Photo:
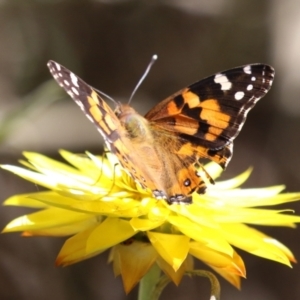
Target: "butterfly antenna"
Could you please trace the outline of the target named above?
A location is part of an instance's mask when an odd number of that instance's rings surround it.
[[[114,103],[117,107],[118,105],[118,104],[116,100],[115,100],[111,97],[105,93],[93,87],[92,87],[94,90],[98,92],[98,93]]]
[[[156,61],[158,57],[155,53],[155,55],[153,55],[149,64],[148,65],[146,70],[143,75],[138,82],[133,91],[129,99],[128,103],[129,105],[131,101],[136,92],[148,74],[155,61]]]

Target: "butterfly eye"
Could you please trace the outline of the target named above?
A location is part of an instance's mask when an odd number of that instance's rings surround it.
[[[115,108],[114,112],[117,117],[119,117],[120,116],[122,112],[121,111],[121,106],[119,105]]]

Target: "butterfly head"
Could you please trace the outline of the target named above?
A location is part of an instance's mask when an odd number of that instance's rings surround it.
[[[126,131],[127,135],[130,139],[144,141],[149,138],[150,134],[148,121],[142,116],[135,111],[135,109],[130,106],[126,104],[127,105],[121,105],[116,113],[116,115],[120,121],[120,122]]]

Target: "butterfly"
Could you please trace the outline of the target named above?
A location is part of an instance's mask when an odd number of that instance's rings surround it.
[[[199,81],[181,90],[157,104],[143,117],[127,104],[117,104],[116,110],[111,109],[96,90],[66,68],[53,61],[49,61],[48,66],[54,78],[80,107],[89,120],[93,122],[103,138],[109,150],[116,155],[122,167],[142,188],[151,190],[154,197],[158,199],[164,199],[169,204],[192,203],[192,193],[196,192],[200,194],[205,192],[209,175],[205,172],[198,172],[202,167],[200,160],[207,159],[214,161],[224,168],[228,165],[233,153],[233,141],[239,133],[246,119],[247,114],[253,107],[269,90],[272,84],[275,73],[273,67],[263,64],[251,64],[223,71]]]

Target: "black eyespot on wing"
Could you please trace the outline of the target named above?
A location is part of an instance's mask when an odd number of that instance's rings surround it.
[[[184,182],[184,185],[187,187],[191,185],[191,181],[188,177]]]

